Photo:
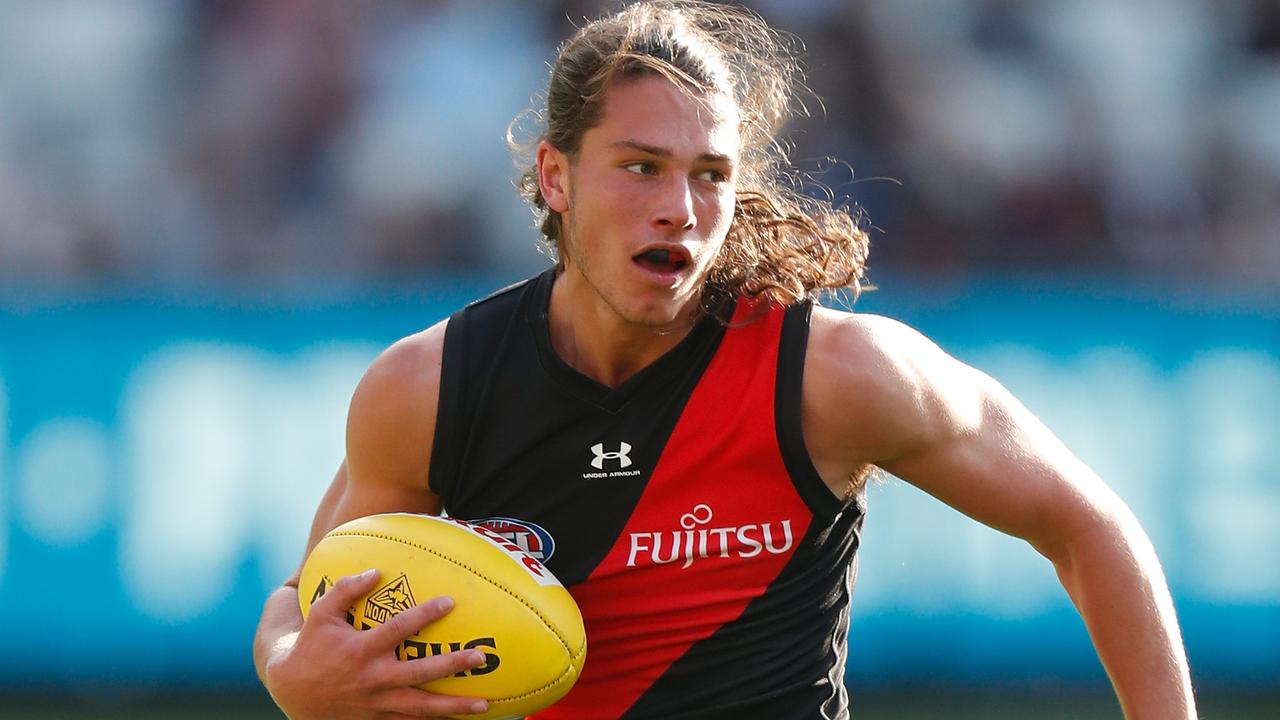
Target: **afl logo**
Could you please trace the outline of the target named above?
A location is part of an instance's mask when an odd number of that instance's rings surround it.
[[[523,551],[544,564],[552,557],[555,547],[555,542],[549,532],[536,524],[512,518],[502,517],[492,517],[467,521],[483,527],[513,543]]]

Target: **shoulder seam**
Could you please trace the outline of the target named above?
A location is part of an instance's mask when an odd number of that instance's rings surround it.
[[[464,306],[464,310],[469,310],[478,306],[498,299],[505,295],[518,291],[536,280],[537,276],[531,277],[506,286],[491,293],[479,299],[473,301]]]

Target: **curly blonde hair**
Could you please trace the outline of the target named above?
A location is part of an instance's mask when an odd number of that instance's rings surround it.
[[[735,296],[766,297],[785,306],[832,289],[860,290],[869,250],[869,238],[855,214],[827,199],[811,198],[800,191],[800,175],[790,166],[786,146],[776,137],[784,123],[804,107],[796,99],[804,84],[797,58],[798,42],[770,28],[760,16],[745,8],[690,0],[651,0],[639,2],[585,25],[559,47],[546,91],[546,108],[534,116],[546,127],[534,143],[522,144],[515,139],[516,118],[507,135],[513,149],[526,155],[542,139],[571,157],[579,151],[584,133],[600,122],[606,93],[615,79],[647,73],[660,73],[681,88],[703,93],[725,93],[736,99],[741,119],[741,146],[734,214],[725,243],[706,278],[707,288]],[[526,160],[517,187],[538,215],[543,238],[560,263],[564,255],[564,224],[560,213],[549,209],[540,191],[536,166]]]

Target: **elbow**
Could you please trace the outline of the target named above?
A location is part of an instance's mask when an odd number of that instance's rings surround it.
[[[1153,552],[1148,538],[1137,519],[1127,505],[1104,485],[1086,497],[1076,498],[1074,502],[1060,504],[1044,513],[1034,533],[1026,539],[1034,549],[1053,563],[1059,574],[1070,574],[1076,564],[1083,561],[1096,560],[1099,555],[1146,555]]]

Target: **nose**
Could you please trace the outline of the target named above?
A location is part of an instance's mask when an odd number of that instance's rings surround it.
[[[696,227],[697,221],[692,192],[688,178],[677,175],[665,184],[653,218],[654,225],[666,230],[690,230]]]

